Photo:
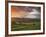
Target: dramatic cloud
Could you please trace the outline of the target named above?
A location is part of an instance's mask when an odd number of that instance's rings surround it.
[[[38,18],[36,19],[40,18],[40,12],[39,12],[35,9],[33,9],[33,12],[27,13],[29,14],[24,17],[25,18],[33,18],[31,19],[36,18]]]
[[[12,17],[21,18],[30,18],[34,19],[35,18],[39,19],[40,17],[40,7],[36,7],[24,6],[13,6],[11,7]]]

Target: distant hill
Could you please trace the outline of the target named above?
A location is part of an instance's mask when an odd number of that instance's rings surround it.
[[[20,22],[31,22],[36,21],[40,21],[40,19],[36,19],[26,18],[14,18],[16,17],[10,19],[13,21]]]

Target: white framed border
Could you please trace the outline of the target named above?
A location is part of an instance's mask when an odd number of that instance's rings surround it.
[[[22,34],[33,33],[39,33],[43,32],[43,5],[41,4],[29,4],[17,3],[8,3],[8,15],[9,13],[8,18],[8,34]],[[37,7],[41,7],[41,30],[32,30],[20,31],[11,31],[11,8],[12,4],[14,6],[32,6]]]

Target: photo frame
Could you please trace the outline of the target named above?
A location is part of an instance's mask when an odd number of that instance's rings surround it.
[[[39,35],[39,34],[44,34],[45,33],[45,4],[43,2],[22,2],[22,1],[20,2],[20,1],[7,1],[5,5],[5,34],[6,36],[21,36],[21,35]],[[19,19],[19,22],[20,22],[20,20],[23,20],[23,19],[26,20],[27,19],[28,20],[27,18],[30,18],[32,22],[34,20],[33,18],[34,18],[33,15],[32,15],[29,17],[26,16],[26,19],[24,19],[25,18],[25,15],[27,15],[28,14],[28,12],[30,12],[33,11],[34,9],[38,10],[36,12],[38,11],[38,12],[40,12],[40,13],[37,13],[39,15],[40,14],[39,18],[40,18],[40,21],[39,20],[36,20],[37,25],[38,24],[35,28],[35,25],[31,25],[32,29],[30,28],[30,25],[26,25],[26,28],[25,28],[25,21],[24,21],[24,26],[22,26],[22,24],[20,23],[19,24],[21,24],[20,27],[18,26],[18,21],[17,21],[17,24],[15,24],[16,26],[15,27],[13,25],[11,25],[13,23],[11,22],[13,20],[13,17],[14,17],[14,19],[16,19],[15,17],[17,17],[17,20]],[[18,29],[22,27],[22,29]],[[11,27],[13,26],[14,28]],[[14,11],[15,13],[13,13]],[[17,12],[19,12],[18,14]],[[38,21],[39,23],[37,23]],[[21,12],[21,11],[23,11]],[[26,14],[24,15],[24,14]],[[22,19],[22,18],[24,18]],[[23,23],[22,21],[21,21]],[[40,26],[39,25],[40,24]],[[16,11],[16,12],[15,12]],[[22,13],[23,12],[23,13]],[[27,12],[27,13],[26,12]],[[30,14],[30,13],[29,14]],[[32,14],[32,13],[31,13]],[[32,16],[32,17],[31,16]],[[31,18],[30,18],[31,17]],[[33,18],[32,18],[33,17]],[[20,19],[21,18],[21,19]],[[33,19],[33,20],[32,20]],[[15,21],[16,22],[16,21]],[[34,23],[34,22],[33,23]],[[17,26],[18,26],[18,27]],[[29,27],[28,26],[29,26]],[[39,26],[39,27],[38,26]],[[19,28],[18,27],[19,27]],[[24,27],[24,28],[23,28]],[[33,28],[34,27],[34,28]],[[26,29],[27,28],[27,29]],[[15,29],[15,30],[14,29]]]

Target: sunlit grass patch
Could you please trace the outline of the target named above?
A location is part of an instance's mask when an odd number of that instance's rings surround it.
[[[28,23],[22,22],[23,23],[13,21],[11,26],[11,30],[14,31],[26,30],[39,30],[40,28],[40,21],[36,21]]]

